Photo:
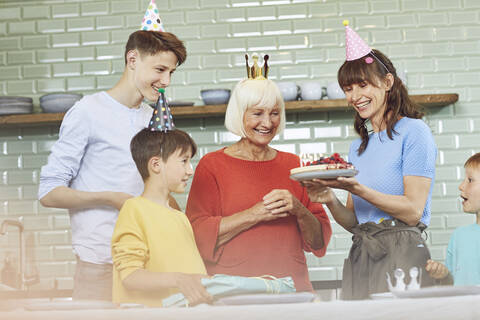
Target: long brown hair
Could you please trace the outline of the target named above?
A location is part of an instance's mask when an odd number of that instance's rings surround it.
[[[388,73],[392,74],[394,79],[392,88],[386,92],[386,107],[383,116],[383,122],[386,123],[386,129],[388,137],[393,141],[394,126],[400,117],[406,117],[418,119],[423,117],[424,113],[420,111],[419,106],[414,103],[409,97],[407,89],[400,78],[397,75],[396,70],[392,63],[384,54],[377,50],[373,49],[368,55],[359,59],[351,61],[345,61],[339,70],[337,76],[340,87],[343,88],[350,85],[365,82],[377,87],[379,82],[384,80]],[[369,140],[369,133],[366,125],[368,120],[362,118],[356,112],[354,124],[355,131],[360,135],[362,142],[357,151],[359,155],[363,153],[367,147]],[[366,56],[373,60],[373,63],[365,63]]]

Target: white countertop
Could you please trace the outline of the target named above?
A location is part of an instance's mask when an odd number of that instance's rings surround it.
[[[289,304],[254,305],[242,306],[202,306],[191,308],[166,309],[158,308],[126,309],[57,311],[26,311],[20,310],[8,312],[0,312],[0,319],[17,320],[23,319],[34,320],[58,320],[62,319],[103,320],[109,319],[122,320],[149,320],[153,319],[170,320],[194,319],[198,320],[225,319],[232,320],[249,319],[276,320],[287,319],[291,320],[308,319],[317,320],[324,319],[328,320],[343,319],[380,319],[385,320],[424,319],[480,319],[480,295],[472,295],[468,296],[461,296],[437,298],[405,299],[367,300],[357,301],[339,301]]]

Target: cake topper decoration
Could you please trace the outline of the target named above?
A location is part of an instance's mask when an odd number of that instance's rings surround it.
[[[156,4],[155,5],[155,0],[151,0],[149,6],[148,6],[143,19],[142,22],[141,30],[152,31],[159,31],[164,32],[165,30],[162,22],[159,15],[159,11]]]
[[[422,269],[414,266],[409,269],[410,282],[407,285],[405,282],[405,271],[400,268],[395,269],[393,273],[395,280],[395,285],[393,285],[391,276],[390,276],[389,272],[386,272],[386,279],[388,288],[390,292],[394,293],[403,291],[407,290],[411,291],[412,290],[416,290],[420,289],[421,278],[422,274],[421,273]]]
[[[161,131],[166,132],[171,131],[176,129],[174,124],[172,115],[165,96],[165,88],[158,88],[159,97],[155,106],[151,120],[150,120],[148,128],[152,131]]]
[[[263,80],[267,79],[269,70],[268,63],[269,55],[265,55],[264,54],[262,63],[260,66],[258,61],[259,57],[257,53],[253,53],[252,58],[253,62],[249,64],[249,58],[248,54],[245,54],[246,66],[248,79]]]

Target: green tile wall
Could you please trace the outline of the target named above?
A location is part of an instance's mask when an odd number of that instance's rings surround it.
[[[231,88],[244,76],[243,53],[247,51],[267,51],[271,56],[271,78],[280,81],[317,81],[325,85],[335,80],[337,70],[344,59],[342,19],[349,19],[352,26],[373,46],[389,55],[398,69],[406,72],[411,94],[459,92],[461,98],[455,105],[427,110],[426,120],[434,133],[439,149],[432,217],[428,240],[434,258],[443,260],[449,236],[455,227],[473,222],[473,217],[462,213],[457,188],[463,173],[463,163],[468,156],[480,150],[480,59],[478,55],[480,48],[480,0],[329,0],[295,0],[273,1],[249,0],[157,0],[166,28],[184,39],[189,55],[186,63],[179,68],[167,93],[174,99],[192,101],[201,106],[200,90],[208,88]],[[38,112],[38,97],[51,92],[77,91],[86,94],[109,88],[118,80],[123,69],[123,48],[128,35],[139,27],[148,0],[48,0],[16,1],[4,0],[0,2],[0,95],[32,96]],[[66,210],[43,208],[36,199],[39,173],[58,134],[58,126],[0,128],[0,219],[23,217],[26,235],[42,280],[33,289],[51,288],[56,280],[60,288],[71,288],[74,263],[70,245],[69,219]],[[345,155],[355,134],[352,127],[352,111],[289,114],[286,131],[271,143],[277,148],[292,152],[339,152]],[[319,259],[306,254],[312,280],[340,279],[343,260],[351,243],[349,234],[334,223],[334,233],[326,257]],[[179,119],[176,125],[192,133],[199,145],[199,156],[236,141],[236,137],[224,130],[222,117],[200,119]],[[12,233],[6,237],[0,237],[0,269],[6,252],[15,252],[16,234]],[[185,207],[186,195],[179,195],[177,200]]]

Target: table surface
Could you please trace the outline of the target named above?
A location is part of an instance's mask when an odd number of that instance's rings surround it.
[[[433,298],[405,299],[368,300],[356,301],[338,301],[305,303],[235,306],[200,306],[192,308],[163,308],[119,309],[95,310],[56,311],[30,311],[18,310],[7,312],[0,312],[0,319],[17,320],[23,319],[36,320],[85,319],[145,320],[150,319],[174,320],[191,319],[199,320],[222,319],[234,320],[253,319],[274,319],[278,320],[285,319],[326,319],[330,320],[343,319],[386,319],[390,320],[419,319],[480,319],[480,295]]]

